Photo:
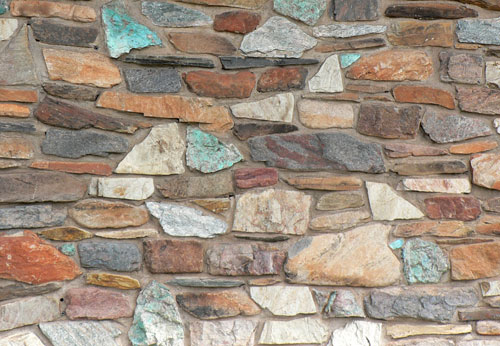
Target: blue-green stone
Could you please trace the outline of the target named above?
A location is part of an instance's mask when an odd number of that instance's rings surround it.
[[[418,283],[435,283],[439,282],[441,277],[449,268],[448,259],[439,246],[432,242],[426,241],[419,239],[412,239],[407,241],[402,251],[402,256],[404,264],[404,274],[409,284]]]
[[[70,243],[71,244],[64,244],[59,247],[59,250],[64,254],[68,256],[72,256],[76,254],[76,250],[75,245]]]
[[[402,239],[397,239],[389,244],[389,246],[392,250],[396,250],[401,248],[404,244],[404,240]]]
[[[0,15],[1,15],[5,14],[8,10],[9,9],[9,5],[7,0],[0,0]]]
[[[274,10],[279,13],[285,15],[303,22],[309,25],[315,25],[316,23],[326,10],[327,4],[327,0],[274,0]]]
[[[358,60],[361,56],[360,54],[354,53],[351,53],[347,54],[342,54],[340,57],[341,67],[344,68],[348,67]]]

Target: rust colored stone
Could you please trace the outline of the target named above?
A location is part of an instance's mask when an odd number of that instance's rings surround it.
[[[500,242],[491,242],[489,243],[475,244],[460,246],[451,249],[449,255],[451,266],[451,276],[453,280],[472,280],[500,275]]]
[[[68,20],[83,22],[94,22],[96,19],[96,13],[94,9],[90,7],[51,1],[41,1],[31,0],[27,1],[23,0],[13,0],[10,4],[10,11],[13,16],[38,17],[56,17]]]
[[[476,142],[466,143],[462,144],[454,145],[449,148],[450,153],[455,154],[471,154],[478,153],[494,149],[499,145],[496,141],[478,141]]]
[[[394,97],[397,102],[403,102],[423,104],[432,104],[439,105],[446,108],[451,109],[455,108],[454,98],[452,94],[447,91],[440,89],[423,86],[398,85],[393,89],[393,93]]]
[[[134,309],[124,294],[100,288],[92,287],[84,287],[82,288],[73,288],[67,291],[65,295],[65,300],[67,305],[65,311],[68,318],[72,320],[81,318],[101,320],[108,319],[115,319],[125,317],[133,317]]]
[[[437,197],[432,197],[424,200],[426,212],[427,216],[432,219],[456,219],[464,221],[469,221],[477,219],[481,213],[480,202],[474,197],[444,196]]]
[[[260,14],[243,11],[230,11],[228,12],[224,12],[215,16],[213,27],[215,31],[223,31],[244,34],[254,31],[259,24],[261,19]]]
[[[224,74],[206,71],[194,71],[183,74],[183,78],[190,90],[200,96],[203,96],[219,98],[246,98],[250,97],[256,82],[256,76],[251,72],[246,71],[233,74]]]
[[[0,158],[17,159],[31,159],[34,154],[34,148],[33,143],[25,139],[17,138],[0,138]]]
[[[81,272],[78,266],[71,258],[66,256],[61,253],[53,246],[46,243],[35,234],[29,231],[24,231],[24,235],[20,236],[6,236],[0,237],[0,278],[19,281],[31,284],[41,284],[53,281],[71,280],[80,275]]]
[[[88,174],[108,176],[112,174],[112,170],[111,166],[105,163],[93,162],[75,162],[53,161],[35,161],[29,167],[39,169],[45,170],[58,171],[77,174]]]
[[[29,107],[22,105],[3,103],[1,104],[0,105],[0,116],[3,116],[19,118],[25,118],[29,117],[30,113],[31,112]]]
[[[346,50],[351,50],[372,48],[381,47],[386,45],[386,42],[383,38],[377,37],[371,38],[352,40],[348,40],[336,41],[332,43],[326,43],[320,44],[316,46],[315,51],[323,53],[333,52],[337,51]]]
[[[402,143],[392,143],[384,145],[385,152],[388,157],[395,158],[402,158],[412,156],[439,156],[448,154],[446,150],[429,146],[418,145]]]
[[[415,237],[425,235],[440,237],[450,237],[459,238],[469,236],[474,233],[473,229],[466,225],[461,221],[443,221],[439,222],[435,221],[426,221],[422,222],[399,224],[393,234],[396,237]]]
[[[202,33],[176,32],[168,34],[169,41],[180,51],[188,53],[201,54],[211,54],[216,56],[223,55],[230,55],[236,53],[236,48],[229,40],[224,37],[217,35]]]
[[[284,68],[278,67],[267,70],[263,73],[259,79],[257,86],[257,90],[260,92],[281,91],[287,91],[293,89],[303,89],[305,85],[305,81],[308,73],[307,69],[299,67],[292,67]]]
[[[92,233],[82,229],[76,227],[69,226],[65,227],[58,227],[44,230],[39,233],[44,237],[51,240],[60,241],[78,241],[94,237]]]
[[[390,32],[387,35],[388,40],[392,45],[399,46],[415,46],[452,47],[454,35],[452,23],[450,22],[432,22],[428,23],[416,21],[402,21],[404,22],[392,23]]]
[[[147,240],[143,241],[144,249],[144,258],[146,266],[151,273],[198,273],[203,271],[203,248],[202,243],[195,241],[188,241],[161,239]]]
[[[6,89],[2,88],[0,91],[0,101],[15,102],[21,102],[32,103],[38,101],[38,92],[35,90],[28,90],[10,89]]]
[[[256,187],[263,187],[270,186],[274,185],[278,183],[278,171],[273,168],[242,168],[234,171],[235,182],[237,187],[245,189]]]
[[[329,191],[349,191],[362,189],[363,181],[355,177],[345,176],[338,176],[314,174],[310,174],[308,175],[302,175],[286,177],[284,179],[288,184],[293,186],[298,189],[324,190]]]
[[[141,287],[140,282],[137,280],[127,276],[114,274],[102,273],[90,273],[86,275],[86,283],[89,284],[120,289],[137,289]]]
[[[481,218],[479,222],[476,226],[476,232],[480,234],[489,235],[493,236],[500,235],[500,217],[496,216],[486,215],[485,216]]]

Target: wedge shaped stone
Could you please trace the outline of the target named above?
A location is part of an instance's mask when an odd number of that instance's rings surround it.
[[[343,88],[342,75],[340,67],[339,60],[337,55],[333,55],[327,58],[315,76],[312,77],[309,81],[309,87],[310,91],[315,92],[333,93],[338,92],[342,92]]]
[[[236,104],[230,107],[232,114],[238,118],[244,118],[258,120],[263,120],[280,122],[291,123],[293,119],[294,101],[294,97],[292,93],[288,93],[284,94],[279,94],[275,96],[258,101],[253,102]]]
[[[384,183],[366,182],[366,187],[368,192],[368,196],[374,220],[385,220],[408,219],[421,219],[424,215],[421,211],[412,204],[397,194],[389,185]]]

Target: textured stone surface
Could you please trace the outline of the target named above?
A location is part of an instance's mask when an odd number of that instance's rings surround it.
[[[446,155],[447,151],[443,149],[430,146],[410,144],[404,143],[390,143],[384,145],[385,153],[388,157],[395,158],[403,158],[411,156],[437,156]]]
[[[234,192],[231,173],[227,172],[223,172],[204,176],[175,177],[166,179],[157,186],[158,189],[164,197],[174,199],[192,197],[215,197],[232,195]]]
[[[353,227],[359,224],[369,221],[371,216],[369,212],[365,210],[357,210],[355,211],[348,211],[332,214],[322,215],[312,219],[309,227],[313,230],[318,231],[342,231]]]
[[[183,287],[211,288],[230,288],[243,286],[246,282],[239,280],[213,279],[214,278],[193,277],[192,278],[186,277],[182,277],[184,278],[179,278],[167,281],[167,284],[172,285]]]
[[[467,334],[472,332],[472,325],[444,324],[440,325],[432,324],[397,324],[395,325],[386,326],[386,331],[388,335],[395,339],[404,338],[411,336],[426,335],[454,335]],[[435,344],[424,343],[422,344],[412,344],[407,342],[410,340],[406,340],[402,343],[405,345],[418,346],[427,346],[431,345],[434,346]],[[442,345],[443,346],[451,346],[447,343]],[[438,342],[437,346],[441,346]],[[443,338],[438,340],[444,340]]]
[[[472,118],[459,115],[439,115],[428,111],[422,122],[422,128],[435,143],[450,143],[478,137],[491,135],[492,131],[489,125],[481,119]]]
[[[471,185],[468,178],[463,178],[456,179],[444,178],[407,178],[402,180],[401,185],[402,190],[412,191],[427,192],[452,193],[460,194],[463,193],[471,193]]]
[[[475,220],[481,213],[480,203],[475,197],[445,196],[438,197],[431,197],[424,200],[425,207],[427,216],[432,219],[456,219],[464,221],[468,221]]]
[[[405,244],[402,251],[402,255],[404,267],[404,272],[406,280],[411,284],[416,283],[435,283],[439,282],[441,277],[448,269],[448,259],[439,246],[431,242],[418,239],[410,239]]]
[[[318,320],[310,318],[301,318],[287,321],[267,321],[264,325],[261,335],[259,339],[259,344],[319,344],[327,341],[329,334],[328,330],[325,324]]]
[[[338,193],[334,192],[335,193],[328,193],[321,196],[318,200],[316,207],[317,210],[338,210],[350,208],[354,208],[363,207],[364,203],[363,197],[359,194]]]
[[[492,242],[489,243],[465,245],[453,248],[450,252],[451,274],[452,279],[457,280],[470,280],[500,275],[499,254],[500,242]]]
[[[45,238],[52,240],[61,241],[78,241],[94,237],[92,233],[82,229],[76,227],[68,226],[66,227],[59,227],[43,230],[39,233]]]
[[[66,209],[53,208],[53,206],[49,204],[39,204],[37,205],[24,205],[5,207],[0,208],[0,229],[31,228],[51,227],[56,226],[61,226],[66,218]]]
[[[476,325],[476,332],[481,335],[500,335],[500,322],[492,321],[478,321]]]
[[[484,114],[491,115],[498,115],[500,112],[496,106],[500,97],[500,91],[493,89],[478,87],[467,87],[457,86],[457,98],[459,102],[459,106],[462,111]]]
[[[384,183],[366,182],[366,187],[368,192],[368,196],[374,220],[385,220],[408,219],[418,219],[423,217],[424,215],[421,211],[408,201],[396,194],[396,193],[389,185]]]
[[[270,186],[274,185],[278,183],[278,171],[273,168],[243,168],[234,170],[235,185],[239,188],[243,188],[245,189],[255,187],[263,187]]]
[[[456,34],[459,42],[489,44],[500,44],[500,40],[499,36],[500,32],[500,21],[497,17],[490,19],[462,19],[457,22]]]
[[[30,22],[30,26],[33,31],[33,34],[36,40],[47,44],[56,45],[87,47],[91,47],[97,37],[99,32],[96,28],[88,27],[79,27],[53,23],[48,20],[32,19]]]
[[[0,331],[8,330],[28,325],[44,322],[52,321],[60,317],[59,302],[57,298],[41,297],[31,297],[11,302],[5,303],[0,305],[0,313],[3,317],[0,323]]]
[[[152,22],[154,24],[158,26],[171,27],[190,27],[203,26],[212,24],[212,19],[203,12],[186,7],[175,4],[169,3],[149,1],[146,1],[141,3],[142,9],[142,14],[149,18]]]
[[[486,63],[486,67],[485,76],[487,85],[497,87],[497,89],[500,85],[500,65],[498,62],[494,61],[487,61]]]
[[[362,182],[359,178],[344,176],[338,176],[323,174],[316,174],[313,173],[309,174],[304,174],[296,176],[283,176],[284,181],[298,189],[326,190],[329,191],[338,191],[359,190],[362,186]]]
[[[1,19],[0,20],[0,41],[8,40],[15,32],[18,27],[18,19],[3,18]]]
[[[387,28],[385,25],[378,25],[358,24],[354,25],[344,24],[331,24],[327,25],[321,25],[313,28],[313,36],[321,38],[347,38],[366,35],[371,34],[382,34],[386,32]]]
[[[464,321],[490,320],[500,320],[500,309],[482,308],[473,308],[471,309],[459,311],[459,320]]]
[[[375,37],[371,38],[365,38],[353,40],[342,41],[338,41],[331,43],[323,43],[318,45],[314,50],[321,53],[327,53],[340,51],[347,50],[353,50],[373,48],[386,46],[386,42],[383,38],[379,37]]]
[[[128,54],[122,60],[129,63],[134,63],[139,65],[150,66],[177,66],[190,67],[211,68],[215,67],[213,60],[205,58],[189,57],[170,55],[156,55],[134,54]]]
[[[250,346],[254,345],[255,339],[255,335],[257,327],[257,323],[253,321],[240,319],[241,320],[209,321],[196,321],[190,323],[190,328],[191,346],[217,346],[222,345],[245,346]]]
[[[335,127],[336,128],[349,128],[353,126],[354,120],[354,110],[351,104],[329,102],[325,101],[304,99],[299,101],[297,107],[300,121],[305,127],[322,129]]]
[[[191,71],[183,74],[183,78],[191,91],[200,96],[219,98],[246,98],[250,97],[256,82],[256,78],[254,73],[248,71],[240,72],[233,74],[222,74],[214,72],[204,71]]]
[[[479,154],[474,156],[471,160],[471,165],[473,173],[473,183],[477,185],[492,189],[499,190],[500,188],[499,177],[498,172],[499,156],[496,154]]]
[[[154,182],[152,178],[92,178],[88,191],[89,195],[108,198],[116,198],[132,200],[143,200],[149,198],[154,192]]]
[[[315,76],[312,77],[309,81],[309,90],[313,92],[334,93],[343,91],[342,75],[337,54],[333,55],[327,58]]]
[[[278,285],[274,286],[250,287],[250,296],[259,306],[270,311],[273,315],[284,316],[293,316],[301,314],[315,314],[317,311],[312,295],[308,287],[303,286],[297,287],[281,286]]]
[[[467,165],[462,161],[457,160],[453,161],[449,160],[441,160],[439,161],[436,160],[432,161],[423,161],[403,163],[397,163],[392,166],[391,171],[398,173],[400,175],[420,175],[443,174],[449,174],[464,173],[468,171]]]
[[[1,291],[0,296],[0,301],[8,300],[30,296],[36,296],[41,295],[59,290],[62,286],[62,283],[54,282],[50,283],[41,285],[33,285],[18,283],[10,283],[9,281],[5,281],[0,284]],[[5,346],[2,345],[0,341],[0,345]]]
[[[432,104],[439,105],[446,108],[451,109],[455,108],[454,98],[452,94],[447,91],[440,89],[433,88],[422,86],[418,86],[400,85],[393,88],[393,94],[396,101],[401,102],[405,102],[421,104]]]
[[[110,287],[120,289],[136,289],[141,287],[140,282],[137,280],[127,276],[114,274],[104,273],[88,273],[86,276],[86,283],[89,284],[106,287]]]
[[[273,9],[277,12],[283,15],[296,19],[305,23],[311,26],[317,24],[316,23],[325,11],[327,6],[326,2],[321,0],[293,0],[289,1],[285,0],[274,0],[274,5]]]
[[[80,256],[80,262],[82,267],[87,268],[103,269],[127,272],[139,270],[141,266],[142,256],[138,248],[135,244],[122,242],[80,242],[78,245],[78,252]]]
[[[307,69],[296,67],[277,67],[268,70],[261,74],[261,76],[258,81],[257,88],[258,92],[283,91],[287,91],[293,89],[303,89],[305,85],[305,81],[308,73]]]
[[[379,16],[378,12],[379,0],[356,0],[352,1],[348,0],[334,0],[334,15],[336,21],[350,21],[371,20],[376,20]]]
[[[368,346],[378,346],[382,345],[382,324],[378,323],[363,321],[356,321],[348,324],[343,328],[334,330],[327,346],[347,346],[351,345]]]
[[[13,104],[0,104],[0,116],[4,116],[16,118],[25,118],[29,117],[30,113],[30,108],[26,106]]]
[[[233,134],[241,140],[246,140],[252,137],[278,133],[287,133],[297,131],[298,127],[294,125],[288,124],[273,124],[251,123],[246,123],[242,124],[234,124]]]
[[[399,224],[393,233],[393,235],[397,237],[413,237],[425,235],[440,237],[453,237],[458,238],[465,237],[474,233],[473,229],[460,221],[442,221],[438,222],[434,221],[425,221],[406,224]]]
[[[483,297],[500,296],[500,281],[496,280],[498,281],[484,281],[479,284],[481,291]]]
[[[85,174],[102,175],[109,176],[112,172],[112,167],[105,163],[93,162],[83,162],[49,161],[35,161],[31,163],[30,168],[40,169],[43,170],[58,171],[77,174]],[[1,143],[0,146],[1,149]]]
[[[426,23],[411,21],[395,22],[390,26],[390,30],[387,36],[390,43],[395,46],[424,46],[447,47],[453,47],[453,25],[449,22],[438,22]],[[390,5],[387,10],[391,9]]]
[[[148,228],[137,229],[128,229],[116,231],[117,230],[109,231],[102,231],[95,234],[98,237],[110,239],[130,239],[148,237],[154,237],[158,235],[158,231],[156,229]]]
[[[242,8],[256,9],[261,7],[267,0],[180,0],[183,2],[197,4],[201,4],[211,6],[224,6]]]
[[[213,27],[215,31],[224,31],[236,33],[245,34],[254,31],[260,23],[261,18],[260,14],[243,11],[231,11],[227,12],[224,12],[216,15],[214,19]]]
[[[9,138],[5,137],[0,139],[0,158],[15,159],[29,159],[33,158],[34,154],[34,147],[31,141],[19,138]]]
[[[35,1],[13,0],[10,5],[10,11],[13,16],[40,17],[54,17],[81,22],[92,22],[96,20],[96,13],[94,9],[90,7],[77,5],[66,3],[61,3],[49,1]]]
[[[484,60],[482,56],[473,54],[463,53],[453,53],[446,51],[442,51],[439,55],[441,64],[440,69],[440,80],[447,82],[455,82],[467,84],[480,84],[483,78]]]
[[[328,291],[316,289],[313,289],[313,293],[320,308],[321,313],[326,317],[366,317],[363,310],[361,299],[357,294],[350,290],[341,289],[332,291]]]
[[[225,55],[230,55],[236,52],[236,48],[231,41],[224,37],[219,35],[215,35],[208,33],[178,32],[172,32],[168,34],[169,41],[180,51],[188,53],[207,54],[211,54],[216,56]]]
[[[38,94],[37,90],[24,90],[5,88],[0,88],[0,101],[26,102],[28,103],[37,102],[38,100]]]
[[[18,122],[16,123],[0,122],[0,133],[5,132],[13,132],[28,133],[32,133],[36,131],[35,126],[34,124],[30,123],[20,123]]]
[[[187,241],[160,239],[146,240],[143,242],[144,250],[144,257],[146,266],[151,273],[193,273],[202,272],[203,268],[203,248],[201,243],[196,241]]]
[[[361,57],[361,55],[357,53],[345,53],[347,54],[342,54],[340,57],[340,63],[342,68],[346,68],[350,66],[355,62]]]
[[[228,70],[251,68],[256,67],[279,66],[302,65],[312,65],[320,63],[315,59],[285,58],[274,58],[252,57],[226,56],[219,58],[221,62],[223,69]]]
[[[424,4],[405,3],[405,4],[390,5],[385,12],[385,16],[390,17],[398,17],[420,19],[458,19],[468,17],[477,17],[478,15],[477,11],[471,8],[461,5],[436,3]]]
[[[171,68],[157,68],[153,69],[137,68],[127,68],[122,70],[126,81],[128,90],[132,92],[141,93],[175,93],[181,90],[181,79],[177,71]]]
[[[288,251],[288,257],[285,267],[285,272],[289,281],[296,283],[304,283],[318,285],[341,285],[374,287],[390,285],[398,281],[400,277],[398,260],[386,244],[390,227],[380,224],[373,224],[361,227],[346,233],[336,234],[328,234],[303,238],[294,244]]]
[[[69,319],[73,320],[82,318],[99,320],[110,319],[115,319],[125,317],[132,317],[133,313],[133,308],[125,295],[121,293],[94,287],[84,287],[82,288],[73,288],[66,291],[65,296],[66,307],[65,312]]]
[[[120,344],[114,339],[122,333],[117,326],[109,322],[87,321],[55,321],[57,322],[42,323],[38,326],[42,332],[50,341],[55,346],[62,346],[70,344],[74,346],[97,346],[102,345],[117,346]]]
[[[23,346],[27,345],[34,346],[44,346],[44,345],[37,335],[31,332],[22,332],[20,333],[12,334],[8,336],[3,337],[0,341],[0,346]]]
[[[263,120],[281,122],[291,123],[293,119],[294,103],[294,97],[292,93],[288,93],[284,94],[281,94],[258,101],[246,103],[241,103],[233,105],[230,108],[233,115],[237,118],[244,118],[256,120]]]
[[[56,82],[43,82],[42,86],[45,92],[50,95],[66,99],[69,99],[81,101],[95,101],[99,94],[99,90],[94,88],[77,85],[65,84],[60,83]]]

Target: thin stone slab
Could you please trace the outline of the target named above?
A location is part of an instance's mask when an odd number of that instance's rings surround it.
[[[233,134],[239,139],[244,141],[252,137],[278,133],[286,133],[298,131],[298,127],[296,125],[288,124],[273,124],[251,123],[244,123],[242,124],[235,124],[233,130]],[[1,133],[1,126],[0,131]]]
[[[366,321],[356,321],[348,324],[343,328],[334,330],[330,339],[326,346],[347,346],[351,345],[362,346],[381,346],[383,337],[382,334],[382,324]]]
[[[190,322],[190,330],[191,346],[218,346],[222,345],[241,346],[252,346],[255,342],[255,335],[257,331],[258,324],[254,321],[241,319],[236,320],[208,321],[198,321]]]
[[[439,325],[435,324],[396,324],[386,326],[386,331],[389,336],[394,339],[398,339],[421,335],[454,335],[467,334],[472,332],[472,326],[465,324],[443,324]],[[390,344],[388,346],[428,346],[430,345],[435,346],[435,344],[424,343],[426,342],[413,344],[405,340],[403,343],[394,345]],[[436,346],[452,346],[456,344],[445,343],[444,345],[436,344]],[[446,339],[438,339],[442,341]]]
[[[31,332],[21,332],[23,333],[18,333],[3,337],[0,341],[0,346],[28,346],[26,345],[33,346],[44,346],[44,345],[37,335]]]
[[[44,238],[57,241],[67,241],[65,242],[74,241],[78,241],[91,238],[93,237],[93,233],[79,228],[71,226],[65,227],[59,227],[43,230],[39,232]]]
[[[460,194],[465,193],[471,193],[471,186],[469,178],[450,179],[451,178],[407,178],[402,180],[401,185],[402,190],[409,191],[427,192]]]
[[[230,106],[232,114],[237,118],[244,118],[258,120],[263,120],[280,122],[291,123],[293,119],[294,101],[294,97],[292,93],[287,93],[285,94],[281,94],[262,100],[253,102],[237,104]]]
[[[43,334],[49,339],[53,346],[65,346],[69,345],[76,346],[118,346],[120,345],[116,339],[121,333],[117,326],[108,322],[86,321],[56,321],[58,322],[42,323],[38,326]]]
[[[326,214],[318,216],[312,219],[309,227],[313,230],[318,231],[342,231],[351,228],[355,226],[369,221],[371,217],[370,211],[362,210],[358,210],[354,211],[346,211],[334,214]]]
[[[366,187],[368,192],[368,196],[374,220],[385,220],[408,219],[421,219],[424,215],[419,209],[399,195],[387,184],[383,183],[370,182],[366,182]]]
[[[242,8],[252,9],[256,9],[260,8],[260,7],[269,0],[179,0],[186,3],[201,4],[201,5],[214,6],[222,6]]]
[[[150,197],[155,191],[153,178],[92,178],[89,187],[88,192],[90,196],[95,196],[107,198],[116,198],[132,200],[144,200]]]
[[[95,233],[95,236],[102,238],[111,239],[132,239],[148,237],[153,237],[158,236],[158,231],[155,229],[137,229],[133,228],[135,229],[131,229],[108,231],[103,231]]]
[[[269,310],[273,315],[280,316],[295,316],[301,314],[315,314],[317,311],[312,295],[308,287],[304,286],[285,286],[278,285],[272,286],[250,287],[250,296],[261,308]]]
[[[318,200],[316,207],[317,210],[328,211],[340,210],[350,208],[358,208],[364,206],[364,201],[362,195],[358,194],[351,194],[334,192],[322,195]]]
[[[404,272],[406,280],[411,284],[418,283],[436,283],[440,281],[441,277],[449,268],[448,259],[439,246],[434,243],[417,238],[406,241],[402,251],[402,255],[404,267]]]
[[[178,278],[171,280],[167,281],[166,284],[171,285],[183,287],[209,288],[228,288],[239,287],[245,284],[245,282],[240,280],[231,280],[217,279],[198,277],[189,278],[184,276],[183,278]]]
[[[81,22],[94,22],[96,19],[96,12],[93,7],[50,1],[35,1],[13,0],[10,3],[10,11],[13,16],[36,17],[54,17]]]
[[[426,4],[416,3],[418,4],[410,3],[401,4],[391,5],[386,9],[385,14],[386,17],[395,18],[409,18],[430,20],[435,19],[458,19],[468,17],[477,17],[478,15],[477,11],[471,8],[461,5],[434,3]]]
[[[128,54],[122,59],[124,62],[147,66],[171,66],[192,67],[209,68],[213,68],[216,66],[211,59],[201,58],[196,58],[179,56],[165,55],[152,55],[132,54]]]
[[[11,207],[4,207],[0,208],[0,229],[38,228],[60,226],[64,223],[67,214],[65,209],[57,209],[52,207],[54,206],[47,204],[38,204],[36,205],[23,205]]]
[[[458,20],[457,24],[456,33],[459,42],[500,45],[500,18],[493,18],[489,19],[466,19]]]
[[[312,92],[318,92],[329,93],[342,92],[343,90],[342,75],[340,67],[339,60],[337,55],[333,55],[328,57],[320,68],[316,75],[313,76],[309,81],[309,90]]]
[[[268,58],[250,57],[228,56],[219,56],[223,69],[228,70],[242,69],[263,67],[274,66],[281,66],[304,65],[311,65],[318,64],[320,60],[314,59],[286,58]]]
[[[141,269],[142,256],[138,248],[135,244],[122,242],[82,242],[78,244],[78,252],[80,256],[80,265],[85,268],[102,269],[127,272],[135,271]]]
[[[328,25],[321,25],[313,28],[313,35],[318,38],[348,38],[372,34],[384,34],[387,30],[387,26],[383,25],[377,25],[359,24],[355,25],[343,24],[330,24]]]
[[[123,71],[127,85],[127,89],[132,92],[139,93],[175,93],[181,91],[181,79],[177,70],[170,68],[157,68],[153,69],[149,68],[148,69],[142,68],[126,68],[121,71]]]
[[[28,325],[37,324],[41,322],[46,322],[58,319],[61,315],[59,308],[59,299],[52,297],[45,297],[32,297],[6,303],[0,305],[0,314],[3,318],[0,322],[0,331],[4,331]]]
[[[14,123],[0,122],[0,133],[5,132],[13,132],[28,133],[32,133],[36,131],[35,125],[31,123],[19,123],[21,122]]]
[[[81,27],[59,24],[52,21],[39,19],[31,19],[29,23],[33,33],[34,37],[36,40],[46,44],[71,46],[86,47],[93,47],[93,43],[95,42],[99,32],[98,28],[90,27]]]
[[[42,295],[53,292],[59,290],[62,286],[62,284],[57,282],[53,282],[41,285],[30,285],[22,283],[16,283],[12,284],[6,280],[5,284],[4,282],[0,283],[0,301],[8,300],[30,296],[35,296]]]
[[[139,281],[135,279],[128,276],[120,275],[105,273],[88,273],[86,276],[86,283],[99,286],[110,287],[120,289],[136,289],[142,287]]]
[[[154,25],[165,27],[194,27],[210,25],[213,23],[213,20],[203,12],[186,7],[171,3],[164,2],[144,1],[142,3],[142,14],[149,18]]]
[[[440,115],[428,112],[427,113],[422,122],[422,129],[429,135],[430,139],[437,143],[449,143],[461,141],[473,138],[491,135],[493,133],[489,125],[481,119],[467,117],[459,115]]]
[[[45,92],[50,95],[66,99],[70,99],[80,101],[95,101],[100,93],[98,89],[94,88],[76,85],[66,84],[54,82],[43,82],[42,86]]]
[[[170,42],[177,50],[188,53],[197,54],[211,54],[216,56],[233,54],[238,50],[229,39],[221,35],[204,32],[169,32],[168,37]]]
[[[434,161],[419,161],[404,163],[405,162],[395,164],[391,167],[391,171],[395,172],[400,175],[421,175],[444,174],[451,174],[464,173],[468,171],[468,165],[462,161],[458,160],[436,160]]]
[[[315,25],[320,18],[326,10],[327,5],[326,1],[320,0],[274,0],[274,5],[273,10],[283,15],[288,16],[295,19],[303,22],[309,25]]]
[[[329,334],[327,326],[322,322],[318,320],[310,318],[303,318],[284,321],[267,321],[264,325],[261,335],[259,339],[259,344],[269,344],[273,345],[278,344],[321,344],[327,341]]]

